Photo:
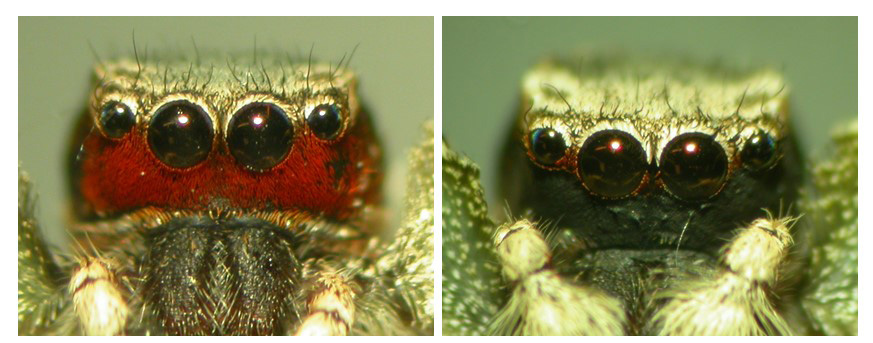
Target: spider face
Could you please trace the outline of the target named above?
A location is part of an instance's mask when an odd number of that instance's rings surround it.
[[[95,86],[74,145],[71,181],[78,223],[74,234],[83,246],[92,243],[101,254],[97,264],[84,262],[77,275],[98,269],[111,276],[107,288],[119,290],[116,306],[103,307],[91,301],[86,280],[70,287],[86,333],[245,334],[348,333],[354,320],[353,294],[362,285],[337,272],[349,263],[367,266],[362,249],[375,230],[373,211],[379,200],[380,149],[367,116],[357,99],[355,75],[342,68],[321,64],[288,64],[282,61],[262,61],[255,70],[238,70],[229,63],[159,61],[148,63],[124,60],[98,67]],[[87,322],[87,312],[111,312],[117,328]]]
[[[138,66],[135,62],[125,61],[97,70],[98,84],[93,93],[81,137],[77,141],[72,184],[79,203],[77,214],[83,218],[110,217],[151,207],[177,211],[188,210],[232,209],[265,211],[275,213],[306,213],[338,220],[356,218],[375,198],[379,187],[374,172],[379,162],[379,150],[371,131],[366,113],[362,112],[355,93],[355,77],[348,72],[331,71],[328,65],[296,65],[285,71],[278,66],[264,70],[258,81],[241,80],[252,74],[204,64],[189,69],[186,63]]]
[[[492,239],[505,279],[511,282],[511,293],[489,328],[494,334],[573,335],[642,334],[689,335],[722,334],[738,335],[791,333],[791,326],[782,318],[774,289],[783,289],[779,273],[786,264],[794,240],[788,229],[796,219],[781,216],[783,206],[790,206],[796,198],[800,168],[788,125],[787,94],[779,74],[768,71],[741,72],[669,62],[640,61],[610,57],[602,59],[550,60],[535,67],[525,76],[522,87],[522,109],[504,160],[503,187],[511,212],[523,218],[497,227]],[[570,320],[555,322],[554,312]]]
[[[795,196],[797,159],[788,126],[787,92],[779,75],[767,71],[741,74],[710,69],[611,62],[606,68],[590,61],[577,62],[555,61],[540,65],[526,75],[522,91],[522,111],[512,145],[507,151],[505,189],[514,184],[518,190],[507,193],[512,210],[521,214],[528,209],[535,218],[547,220],[567,229],[585,246],[602,249],[614,248],[645,249],[677,247],[714,254],[738,225],[761,216],[763,208],[779,213],[780,204],[789,205]]]

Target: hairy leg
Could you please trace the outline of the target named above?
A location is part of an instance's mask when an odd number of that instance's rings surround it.
[[[31,184],[26,173],[19,171],[18,232],[18,335],[70,335],[75,333],[76,327],[72,319],[70,301],[64,286],[65,275],[62,266],[55,262],[55,255],[49,250],[34,214],[35,199],[30,190]]]
[[[130,311],[123,291],[124,287],[119,283],[110,261],[99,257],[85,257],[80,259],[80,264],[73,272],[69,285],[69,292],[72,297],[75,311],[84,333],[88,335],[114,335],[123,334]]]
[[[618,300],[594,288],[576,285],[560,276],[550,267],[551,255],[548,245],[533,223],[527,220],[521,220],[511,224],[504,224],[498,228],[494,240],[498,257],[503,268],[504,275],[514,286],[510,300],[498,315],[490,330],[495,334],[530,335],[618,335],[623,334],[624,312]]]
[[[296,333],[297,336],[328,335],[348,335],[354,322],[355,312],[354,300],[356,296],[349,279],[344,275],[334,270],[322,270],[314,273],[311,278],[307,301],[308,313],[304,318]]]
[[[732,241],[723,248],[721,263],[724,267],[713,279],[701,279],[684,283],[657,296],[670,299],[654,316],[653,321],[660,335],[782,335],[791,334],[791,330],[771,302],[771,290],[778,281],[780,269],[793,242],[789,230],[796,218],[759,219],[739,231]]]

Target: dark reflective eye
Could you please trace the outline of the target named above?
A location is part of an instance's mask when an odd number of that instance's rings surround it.
[[[777,148],[776,143],[772,137],[763,131],[760,131],[749,138],[744,145],[740,155],[741,160],[748,169],[755,171],[766,169],[772,166],[777,159]]]
[[[229,123],[227,142],[231,153],[240,163],[254,170],[265,170],[273,167],[282,162],[290,150],[292,144],[293,130],[291,123],[282,110],[274,104],[262,103],[255,103],[247,106],[238,111]]]
[[[105,134],[109,138],[117,139],[122,137],[131,130],[135,123],[135,117],[133,112],[128,106],[121,102],[117,101],[111,101],[105,104],[101,112],[100,119],[101,125]]]
[[[587,139],[579,153],[578,160],[578,169],[580,178],[587,189],[593,193],[607,198],[619,198],[630,194],[638,188],[645,175],[647,167],[645,152],[639,141],[629,134],[619,130],[605,130],[593,134]]]
[[[214,133],[211,119],[200,107],[187,101],[181,100],[166,104],[157,110],[148,128],[148,141],[154,155],[168,166],[178,168],[186,168],[196,165],[206,159],[211,149]]]
[[[566,144],[561,134],[555,130],[550,128],[537,128],[531,134],[530,141],[532,153],[538,162],[544,165],[551,165],[555,163],[563,157],[567,148]]]
[[[701,133],[687,133],[678,136],[668,143],[661,155],[660,167],[664,182],[671,193],[685,200],[703,200],[713,196],[719,192],[726,180],[728,165],[726,154],[722,147],[714,140],[712,136]]]
[[[342,123],[341,113],[339,108],[335,105],[331,104],[323,104],[314,108],[307,118],[307,124],[317,137],[326,140],[335,139],[340,130]]]

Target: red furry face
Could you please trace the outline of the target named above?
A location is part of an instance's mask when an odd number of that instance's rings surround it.
[[[117,91],[118,85],[99,86],[88,117],[94,128],[84,135],[76,163],[74,187],[85,205],[85,215],[113,215],[148,207],[172,210],[238,209],[243,210],[294,210],[338,220],[353,218],[365,206],[377,200],[379,149],[366,114],[358,105],[351,80],[343,86],[313,91],[309,89],[289,94],[259,94],[248,92],[210,94],[206,92],[169,92],[158,97],[139,97],[136,92]]]

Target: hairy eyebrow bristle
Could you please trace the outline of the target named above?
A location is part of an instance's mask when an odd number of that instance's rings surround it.
[[[356,75],[349,68],[352,58],[356,54],[359,44],[331,59],[316,58],[316,47],[312,43],[308,52],[295,57],[286,50],[268,50],[262,48],[256,36],[248,53],[236,53],[217,50],[205,50],[200,47],[194,37],[190,38],[190,48],[161,49],[150,51],[143,48],[132,32],[130,53],[119,58],[105,59],[100,58],[96,68],[98,77],[105,80],[103,86],[114,84],[114,88],[136,89],[142,93],[151,93],[153,98],[174,93],[203,93],[228,92],[272,94],[281,98],[298,97],[311,97],[320,94],[341,94],[356,83]]]

